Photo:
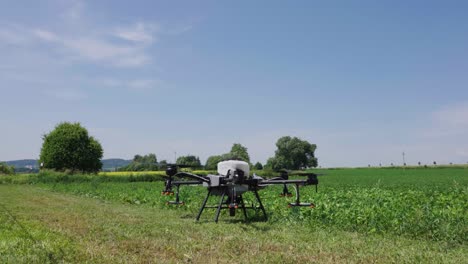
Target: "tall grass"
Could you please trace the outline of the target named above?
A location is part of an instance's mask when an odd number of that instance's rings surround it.
[[[269,214],[270,222],[289,224],[303,224],[312,229],[323,227],[366,233],[391,234],[458,244],[468,243],[468,170],[463,168],[425,169],[394,169],[366,168],[364,169],[316,170],[327,174],[319,177],[319,192],[315,193],[315,189],[306,187],[301,190],[303,202],[311,201],[316,204],[316,209],[302,208],[287,209],[287,202],[291,202],[293,198],[278,198],[282,186],[273,186],[260,191],[262,199]],[[186,202],[186,207],[165,207],[165,202],[174,198],[160,195],[163,185],[161,174],[115,175],[71,175],[60,173],[43,172],[37,175],[24,176],[16,183],[36,184],[48,189],[60,192],[68,192],[89,197],[138,205],[145,204],[165,210],[176,209],[191,217],[195,217],[206,191],[204,187],[181,186],[181,199]],[[255,199],[250,192],[243,197],[248,204],[254,203]],[[15,176],[9,176],[10,181],[15,182]],[[212,203],[216,202],[217,197],[213,197]],[[209,209],[204,215],[210,215]],[[223,214],[223,218],[229,217]]]
[[[70,183],[93,182],[97,183],[102,182],[145,182],[162,181],[164,174],[160,173],[128,173],[116,175],[100,174],[72,174],[64,172],[46,171],[42,171],[37,174],[25,174],[5,176],[0,177],[0,184],[23,184],[56,183],[68,184]]]

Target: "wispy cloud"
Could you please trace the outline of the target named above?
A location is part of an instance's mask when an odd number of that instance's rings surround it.
[[[141,79],[123,80],[119,80],[111,78],[105,78],[107,79],[102,79],[97,81],[98,85],[103,85],[101,86],[115,88],[117,87],[126,89],[132,91],[147,91],[156,89],[161,87],[162,83],[163,83],[161,80],[157,79]]]
[[[150,59],[143,52],[137,48],[128,46],[118,45],[96,38],[84,37],[77,39],[65,39],[61,42],[65,48],[77,55],[82,59],[94,61],[108,61],[117,65],[126,66],[137,66],[144,63]],[[139,59],[137,63],[130,61],[129,58],[133,58],[135,57],[141,57],[145,59]]]
[[[45,90],[44,93],[49,96],[53,97],[60,100],[69,101],[79,101],[84,99],[88,96],[82,90],[72,89],[56,89],[52,90]]]
[[[69,21],[76,21],[81,19],[85,7],[85,3],[83,1],[79,0],[72,0],[67,2],[67,6],[61,15],[62,18]]]
[[[30,34],[22,27],[18,25],[6,24],[0,24],[0,45],[4,44],[13,45],[24,45],[30,42]]]
[[[160,26],[157,24],[149,24],[147,23],[139,22],[129,27],[121,27],[116,29],[113,35],[119,38],[123,39],[127,41],[138,43],[150,44],[157,40],[155,34],[160,30]]]
[[[127,86],[133,90],[143,91],[144,90],[149,90],[158,87],[161,83],[161,81],[160,80],[148,79],[141,79],[143,80],[138,80],[130,81]]]
[[[459,156],[464,157],[468,157],[468,150],[464,149],[460,149],[456,151],[456,154]]]
[[[118,87],[122,86],[122,81],[116,79],[110,78],[102,78],[94,81],[100,87],[109,87],[111,88]]]
[[[443,107],[431,113],[430,118],[430,122],[428,126],[424,130],[422,133],[423,136],[428,138],[437,139],[447,138],[460,136],[468,133],[468,102],[461,102],[457,103]]]
[[[60,54],[64,53],[74,61],[78,60],[108,65],[130,67],[140,66],[146,64],[151,60],[151,56],[145,52],[145,46],[134,44],[125,44],[115,43],[100,36],[87,35],[77,36],[62,35],[43,29],[36,29],[32,31],[34,36],[47,43],[54,46],[62,51]]]
[[[468,102],[462,102],[464,103],[459,103],[445,107],[437,111],[433,114],[434,119],[441,124],[449,126],[453,128],[468,128]]]
[[[57,35],[49,31],[38,29],[34,30],[33,29],[33,34],[39,38],[39,39],[50,42],[55,42],[59,41],[59,39]]]
[[[191,29],[193,25],[187,25],[176,27],[169,25],[162,26],[157,22],[139,19],[135,22],[125,23],[101,23],[92,17],[93,12],[87,12],[87,5],[82,0],[71,0],[67,1],[58,1],[60,10],[57,16],[57,23],[49,25],[39,24],[32,25],[13,23],[0,21],[0,45],[18,46],[36,53],[41,53],[61,62],[70,64],[85,63],[93,64],[97,66],[138,67],[150,64],[154,61],[151,50],[160,37],[175,34],[180,34]]]
[[[176,26],[172,28],[166,29],[164,33],[171,35],[179,35],[191,30],[194,27],[190,24],[186,24],[188,25],[182,25]]]
[[[83,1],[72,1],[67,3],[63,13],[60,17],[64,20],[68,21],[73,20],[70,24],[65,22],[60,27],[52,26],[43,26],[34,28],[23,25],[10,24],[0,25],[0,44],[18,45],[22,45],[37,52],[42,52],[54,56],[70,63],[84,62],[96,64],[102,66],[135,67],[146,65],[152,61],[152,56],[148,50],[152,44],[156,42],[160,28],[158,24],[141,21],[137,23],[133,23],[126,25],[110,25],[104,26],[100,24],[93,23],[92,19],[84,19],[85,7]],[[48,50],[39,45],[49,45]]]

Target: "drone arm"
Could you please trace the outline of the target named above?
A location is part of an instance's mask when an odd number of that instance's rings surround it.
[[[258,185],[264,187],[265,186],[279,184],[284,184],[286,187],[286,184],[293,184],[295,185],[296,197],[295,202],[291,203],[288,204],[288,207],[305,206],[306,206],[314,208],[316,206],[312,203],[304,203],[300,202],[300,186],[302,185],[306,186],[307,185],[316,185],[316,189],[317,188],[318,182],[316,181],[312,181],[309,179],[306,180],[269,180],[262,182],[263,183]],[[284,197],[286,195],[290,196],[289,193],[286,188],[286,192],[284,189],[283,193]]]
[[[308,182],[308,180],[277,180],[271,179],[273,180],[268,180],[262,181],[261,185],[265,185],[282,184],[302,184],[306,185]]]
[[[300,179],[294,180],[285,179],[281,177],[276,177],[271,179],[265,180],[264,180],[260,183],[261,185],[280,184],[293,184],[312,185],[318,185],[318,181],[317,176],[316,174],[311,173],[309,174],[304,174],[304,176],[307,176],[307,179],[301,180]]]
[[[181,185],[194,185],[209,181],[207,178],[199,175],[183,172],[179,172],[181,173],[176,173],[168,176],[165,184],[165,188],[162,193],[164,195],[173,195],[174,193],[172,189],[173,186],[176,186],[177,188]],[[189,178],[193,180],[174,180],[173,176],[174,177],[183,178]]]
[[[194,180],[196,181],[191,181],[193,183],[190,183],[193,184],[207,182],[209,182],[209,179],[203,176],[198,175],[190,173],[184,172],[180,172],[176,174],[175,173],[174,177],[183,178],[189,178]],[[179,181],[180,183],[189,182],[190,182],[190,181],[183,181]],[[185,184],[190,184],[188,183]]]
[[[200,181],[172,181],[172,183],[170,184],[175,185],[193,185],[202,184],[202,182]]]
[[[202,176],[194,174],[183,172],[179,172],[181,173],[177,173],[174,175],[169,177],[169,178],[166,182],[166,190],[162,193],[166,195],[173,194],[175,193],[172,190],[172,186],[176,186],[176,200],[167,202],[167,204],[184,205],[184,202],[180,201],[179,196],[179,189],[181,185],[192,185],[201,184],[204,182],[208,182],[210,181],[206,178]],[[184,177],[189,178],[194,180],[185,180],[175,181],[174,182],[173,177],[184,178]]]

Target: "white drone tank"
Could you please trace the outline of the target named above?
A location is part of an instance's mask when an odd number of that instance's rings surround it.
[[[233,171],[237,170],[241,170],[243,171],[245,176],[248,177],[250,172],[249,164],[247,162],[235,160],[229,160],[225,161],[222,161],[217,164],[217,168],[218,174],[225,176],[227,176],[229,170]]]

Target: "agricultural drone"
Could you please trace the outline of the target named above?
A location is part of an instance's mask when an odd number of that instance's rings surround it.
[[[181,185],[202,185],[207,188],[207,194],[197,215],[196,220],[198,221],[205,208],[216,208],[216,212],[214,221],[217,222],[222,209],[229,209],[229,216],[235,216],[237,209],[242,209],[245,219],[248,220],[246,209],[262,210],[264,219],[267,220],[267,214],[257,191],[271,185],[283,185],[283,191],[279,196],[292,196],[287,187],[288,184],[293,184],[296,192],[296,198],[294,202],[288,204],[289,207],[305,206],[313,208],[316,206],[312,203],[304,203],[300,202],[299,186],[315,185],[317,190],[318,181],[317,174],[311,173],[302,173],[294,175],[306,176],[306,179],[289,179],[289,175],[288,171],[284,170],[280,172],[280,176],[267,179],[254,174],[251,177],[249,165],[247,162],[235,160],[221,161],[217,165],[217,175],[209,174],[205,176],[194,174],[187,172],[179,172],[177,168],[188,167],[183,165],[171,164],[167,166],[165,188],[162,192],[163,195],[174,195],[173,189],[175,186],[175,201],[171,201],[166,204],[173,205],[182,205],[185,203],[179,199],[179,189]],[[253,192],[257,201],[258,205],[246,206],[243,199],[243,194],[249,191]],[[214,206],[207,206],[208,199],[211,195],[220,196],[219,203]]]

